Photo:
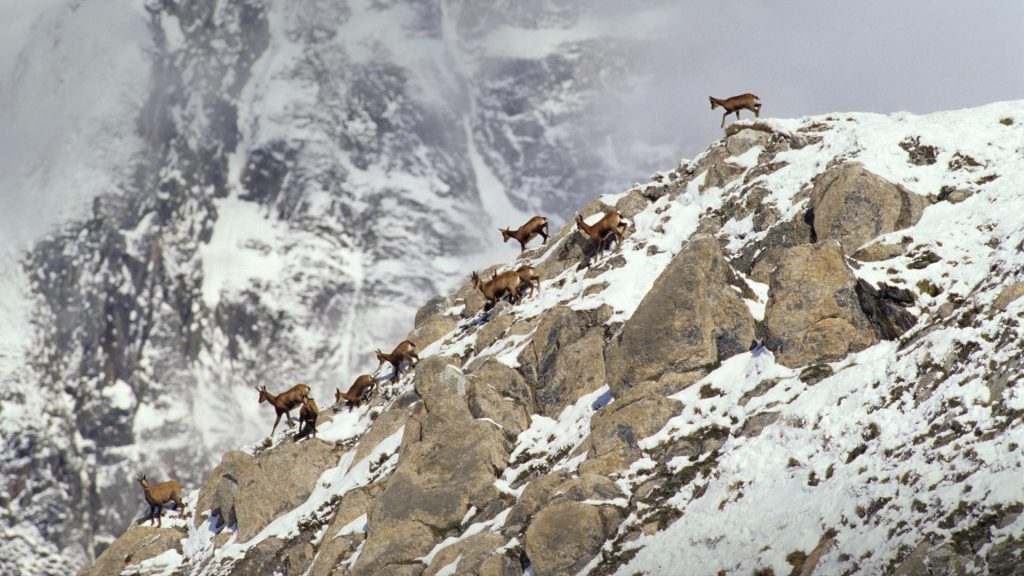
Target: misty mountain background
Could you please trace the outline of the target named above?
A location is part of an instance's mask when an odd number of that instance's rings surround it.
[[[1019,32],[1024,7],[1005,2],[965,9],[951,2],[825,4],[811,3],[539,0],[486,2],[406,0],[264,2],[255,0],[205,2],[84,0],[0,3],[0,310],[0,478],[3,482],[0,565],[19,555],[38,556],[40,572],[64,573],[92,557],[141,511],[140,492],[131,479],[138,470],[194,487],[227,448],[262,439],[272,421],[256,402],[255,385],[279,389],[303,380],[321,397],[374,368],[373,349],[393,346],[409,331],[416,308],[462,282],[470,271],[515,255],[517,246],[501,244],[496,229],[542,213],[558,224],[597,194],[619,191],[719,138],[720,111],[708,111],[707,97],[755,91],[769,116],[796,116],[840,110],[927,112],[1020,97],[1024,89]]]

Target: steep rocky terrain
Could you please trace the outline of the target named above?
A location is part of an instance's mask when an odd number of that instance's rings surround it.
[[[26,28],[27,43],[0,77],[2,181],[13,200],[0,218],[0,481],[7,487],[0,508],[0,573],[69,573],[96,555],[135,518],[137,471],[199,484],[227,448],[259,440],[268,431],[253,388],[262,383],[275,390],[305,380],[321,396],[374,366],[373,349],[392,346],[411,328],[414,312],[426,299],[458,287],[466,265],[516,251],[499,243],[495,227],[517,224],[538,211],[559,222],[596,192],[609,191],[668,156],[630,154],[634,143],[603,138],[600,149],[589,145],[593,101],[631,78],[622,61],[636,40],[594,23],[589,2],[554,0],[520,3],[223,0],[217,2],[158,0],[72,2],[52,0]],[[544,38],[522,53],[502,38]],[[15,228],[27,250],[10,255]]]
[[[482,296],[469,285],[420,307],[410,337],[421,345],[421,363],[396,383],[382,383],[367,407],[323,413],[318,438],[293,442],[291,431],[225,454],[204,482],[192,485],[184,515],[169,511],[161,529],[133,525],[84,574],[538,574],[1020,574],[1024,563],[1024,389],[1021,381],[1024,304],[1024,102],[922,116],[854,114],[736,123],[704,153],[621,194],[601,196],[579,212],[590,221],[612,206],[633,222],[621,250],[599,253],[571,226],[498,270],[530,262],[542,273],[542,290],[516,307],[504,302],[484,314]]]

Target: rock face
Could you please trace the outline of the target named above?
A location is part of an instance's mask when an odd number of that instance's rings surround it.
[[[816,362],[837,360],[852,352],[859,351],[877,342],[878,338],[860,307],[855,287],[857,281],[845,263],[841,247],[837,241],[825,241],[812,245],[789,248],[781,259],[770,280],[769,298],[766,306],[764,324],[766,346],[774,352],[778,361],[787,366],[799,366]]]
[[[300,443],[286,442],[263,458],[259,459],[258,468],[252,475],[240,480],[234,499],[235,516],[238,522],[238,541],[245,542],[283,512],[292,509],[307,499],[323,470],[336,465],[340,452],[337,446],[317,439],[310,439]]]
[[[855,162],[846,162],[825,172],[816,182],[811,194],[811,201],[814,217],[814,230],[819,241],[832,239],[839,240],[845,254],[851,254],[868,241],[880,235],[909,227],[919,220],[927,200],[868,171],[860,164]]]
[[[739,294],[731,286],[737,279],[714,237],[706,235],[691,239],[658,278],[618,337],[607,348],[607,379],[614,393],[619,395],[635,383],[656,378],[666,372],[683,373],[699,368],[709,369],[722,360],[749,349],[755,340],[754,320]]]

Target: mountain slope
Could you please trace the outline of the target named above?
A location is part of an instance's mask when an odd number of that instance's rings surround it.
[[[381,384],[369,407],[323,415],[318,439],[291,442],[290,432],[226,455],[200,488],[194,484],[185,517],[166,519],[163,530],[133,526],[85,574],[114,572],[182,574],[442,574],[669,574],[686,565],[693,574],[1018,573],[1024,548],[1024,489],[1021,485],[1024,401],[1020,377],[1024,227],[1022,102],[923,116],[854,114],[736,123],[702,155],[622,194],[601,197],[579,212],[591,224],[606,207],[616,206],[633,224],[620,251],[598,253],[572,226],[502,268],[531,263],[543,276],[542,290],[515,306],[503,303],[484,314],[481,294],[470,286],[421,307],[411,337],[425,343],[417,368],[394,384]],[[157,534],[166,542],[126,561]]]
[[[2,216],[4,241],[0,342],[1,476],[11,488],[3,503],[0,572],[65,573],[90,560],[133,520],[137,471],[198,483],[224,450],[265,435],[265,421],[252,388],[263,383],[275,390],[305,380],[321,395],[374,367],[372,350],[393,346],[408,330],[417,305],[461,282],[465,267],[515,250],[497,243],[496,226],[514,225],[540,210],[558,222],[580,201],[660,158],[631,154],[632,144],[611,137],[595,148],[583,122],[598,98],[632,83],[620,55],[637,41],[636,29],[623,36],[585,2],[546,1],[497,6],[452,2],[273,2],[242,0],[205,3],[152,0],[123,3],[99,1],[37,3],[38,16],[17,33],[0,85],[5,131],[0,137],[4,183],[15,201]],[[497,50],[511,29],[543,35],[547,49],[526,54]]]

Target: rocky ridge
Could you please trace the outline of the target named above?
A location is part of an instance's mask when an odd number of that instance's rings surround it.
[[[84,574],[544,574],[666,574],[688,565],[694,574],[1018,574],[1024,550],[1024,487],[1021,483],[1024,405],[1021,383],[1024,247],[1024,186],[1021,102],[923,116],[858,114],[736,123],[703,154],[619,195],[599,197],[580,212],[586,219],[614,206],[634,223],[621,251],[598,254],[571,226],[503,268],[529,262],[543,274],[542,292],[518,306],[500,304],[484,315],[482,297],[470,285],[421,307],[414,332],[423,360],[412,374],[382,388],[367,408],[324,415],[319,438],[293,443],[289,433],[229,454],[192,496],[184,518],[167,521],[159,540],[146,527],[131,527]],[[930,162],[899,145],[909,140],[931,146]]]

